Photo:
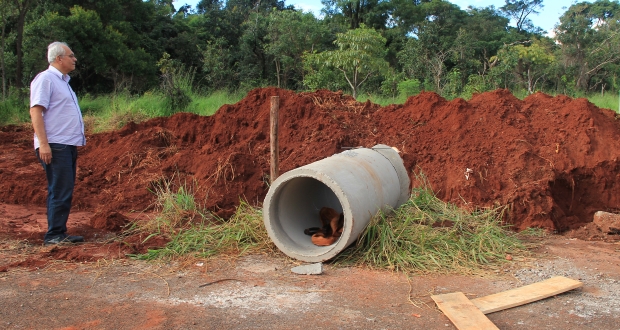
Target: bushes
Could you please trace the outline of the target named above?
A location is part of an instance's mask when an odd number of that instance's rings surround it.
[[[188,68],[176,61],[170,59],[170,55],[164,52],[163,56],[157,64],[161,72],[161,86],[160,88],[165,97],[165,104],[169,111],[168,115],[185,110],[185,109],[192,101],[191,95],[193,94],[193,85],[195,74],[195,68]]]
[[[14,124],[21,124],[30,121],[29,106],[29,101],[27,97],[20,97],[20,92],[12,87],[6,100],[0,102],[0,126],[4,126]],[[27,95],[28,91],[23,91],[24,95]]]

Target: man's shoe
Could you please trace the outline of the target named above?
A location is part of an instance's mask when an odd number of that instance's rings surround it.
[[[66,236],[64,240],[69,242],[74,243],[84,242],[84,237],[82,236]]]
[[[50,239],[44,241],[44,245],[55,245],[65,243],[75,243],[84,242],[84,237],[82,236],[67,236],[63,237],[60,236]]]
[[[55,245],[59,244],[63,242],[64,238],[60,237],[55,237],[55,238],[44,240],[44,245]]]

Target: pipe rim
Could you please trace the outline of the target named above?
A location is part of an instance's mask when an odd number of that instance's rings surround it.
[[[328,260],[334,257],[349,245],[348,241],[351,235],[353,224],[352,215],[350,211],[350,203],[345,193],[340,189],[336,182],[323,175],[316,170],[301,167],[297,169],[297,173],[286,172],[275,180],[272,184],[265,199],[267,201],[278,200],[278,196],[282,191],[288,182],[300,178],[311,178],[321,183],[331,190],[336,196],[344,214],[344,221],[343,232],[341,236],[334,244],[327,246],[317,246],[313,251],[319,251],[319,253],[304,253],[304,249],[299,245],[294,249],[286,245],[280,240],[280,236],[275,233],[275,228],[278,228],[271,222],[277,222],[276,218],[272,214],[277,214],[278,203],[268,203],[263,205],[263,218],[268,234],[276,246],[285,254],[293,258],[308,262],[318,262]]]

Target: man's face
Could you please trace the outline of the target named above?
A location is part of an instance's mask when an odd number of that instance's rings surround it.
[[[77,59],[71,49],[65,46],[63,46],[64,51],[65,51],[63,55],[59,55],[56,60],[59,65],[59,71],[60,71],[64,74],[66,74],[74,70],[76,65]]]

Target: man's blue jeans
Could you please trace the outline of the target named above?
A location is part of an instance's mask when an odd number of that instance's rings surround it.
[[[69,145],[50,143],[52,154],[52,159],[50,164],[45,164],[39,157],[39,149],[36,150],[36,154],[40,161],[46,174],[48,185],[47,208],[48,230],[44,238],[46,241],[57,237],[65,238],[67,229],[66,225],[71,207],[76,174],[77,162],[77,147]]]

